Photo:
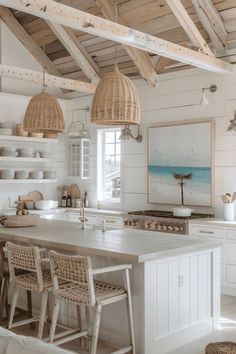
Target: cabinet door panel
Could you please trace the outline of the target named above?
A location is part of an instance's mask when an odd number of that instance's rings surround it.
[[[220,228],[215,228],[207,226],[193,225],[191,225],[190,230],[192,236],[204,237],[219,238],[223,238],[225,234],[225,230]]]
[[[232,265],[228,264],[226,266],[226,281],[232,283],[236,283],[236,265]]]
[[[236,263],[236,242],[234,242],[226,241],[226,249],[225,253],[226,257],[226,262],[235,263]]]

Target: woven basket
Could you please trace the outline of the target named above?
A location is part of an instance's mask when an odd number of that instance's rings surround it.
[[[32,97],[28,105],[25,115],[23,125],[23,129],[28,132],[42,133],[59,132],[63,132],[65,128],[64,118],[63,113],[59,104],[56,98],[48,94],[48,93],[44,91],[39,94]]]
[[[37,215],[10,215],[8,216],[2,216],[0,219],[0,223],[4,226],[10,228],[28,227],[35,226],[39,221],[40,217]]]
[[[105,75],[104,76],[99,83],[95,92],[91,108],[91,122],[104,125],[123,125],[140,124],[140,106],[138,94],[133,83],[129,78],[119,72],[117,66],[114,71]]]

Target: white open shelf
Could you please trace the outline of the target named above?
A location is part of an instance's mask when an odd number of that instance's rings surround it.
[[[0,141],[18,141],[24,143],[22,142],[28,143],[26,142],[44,143],[57,143],[58,141],[58,139],[41,138],[31,137],[26,137],[10,135],[0,135]]]
[[[49,162],[53,161],[49,158],[39,158],[29,157],[31,158],[25,157],[12,157],[4,156],[0,156],[0,161],[18,162]]]
[[[47,183],[56,183],[59,181],[56,179],[0,179],[0,184],[8,184],[10,183],[12,184],[25,183],[23,184],[28,183],[40,184]]]

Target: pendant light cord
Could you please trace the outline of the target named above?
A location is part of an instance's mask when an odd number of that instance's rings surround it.
[[[43,91],[45,91],[47,87],[46,83],[45,82],[45,61],[46,45],[46,24],[44,20],[43,24],[44,22],[43,31],[43,49],[42,58],[43,74]]]
[[[117,0],[116,0],[115,7],[115,21],[117,25],[118,22],[118,9]],[[117,70],[117,43],[116,41],[115,50],[115,67]]]

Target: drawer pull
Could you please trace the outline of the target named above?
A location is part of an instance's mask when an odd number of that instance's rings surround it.
[[[215,234],[214,233],[213,231],[208,231],[200,230],[199,233],[211,234]]]

